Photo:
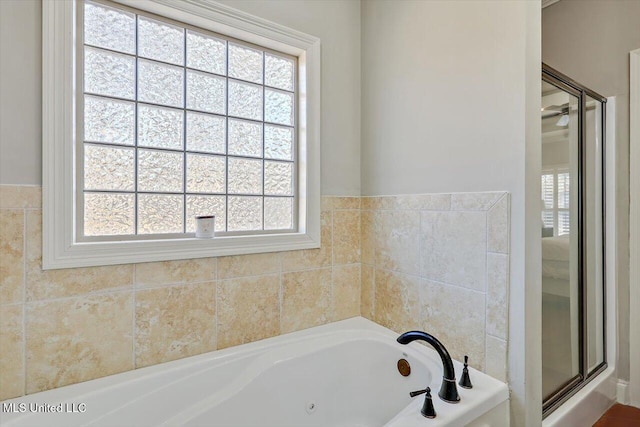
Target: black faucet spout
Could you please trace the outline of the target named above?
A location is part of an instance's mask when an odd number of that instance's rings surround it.
[[[438,394],[441,399],[450,403],[455,403],[459,402],[460,398],[456,387],[455,372],[452,359],[444,345],[437,339],[428,333],[420,331],[410,331],[404,333],[397,338],[398,343],[405,345],[416,340],[421,340],[427,342],[434,348],[441,358],[443,366],[443,378],[442,385]]]

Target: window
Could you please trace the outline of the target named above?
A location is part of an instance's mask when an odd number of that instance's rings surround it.
[[[319,41],[315,38],[210,1],[170,6],[155,0],[130,1],[78,0],[71,2],[45,2],[43,23],[45,60],[43,64],[45,105],[43,119],[44,224],[43,267],[56,268],[311,248],[319,245]],[[196,215],[216,215],[216,238],[208,241],[194,238]]]
[[[84,92],[78,103],[84,134],[78,136],[80,157],[85,161],[77,173],[82,202],[78,203],[78,236],[125,236],[194,233],[196,215],[216,215],[216,232],[292,231],[295,225],[295,72],[298,64],[295,57],[222,37],[217,34],[121,8],[84,1],[83,26],[84,43],[80,53]]]
[[[542,211],[542,219],[545,228],[552,228],[554,236],[568,235],[570,232],[570,211],[569,207],[570,199],[570,176],[568,171],[564,169],[556,169],[543,172],[541,177],[542,193],[544,207]]]

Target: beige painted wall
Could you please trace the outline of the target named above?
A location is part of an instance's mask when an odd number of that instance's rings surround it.
[[[540,266],[529,254],[539,253],[540,133],[540,1],[402,1],[402,7],[392,0],[362,1],[362,187],[364,196],[465,191],[507,191],[511,193],[510,268],[509,368],[513,425],[540,425],[540,352],[533,343],[540,342]]]
[[[618,171],[617,206],[617,258],[619,341],[618,376],[623,379],[629,379],[629,178],[629,52],[640,47],[640,2],[633,0],[617,0],[613,1],[561,1],[543,10],[542,31],[543,61],[577,81],[605,96],[616,96],[617,124],[617,159],[616,166]]]
[[[360,195],[360,1],[295,0],[244,1],[222,1],[236,8],[318,37],[322,39],[322,141],[321,145],[322,167],[322,194],[341,195]],[[1,0],[0,5],[2,36],[0,53],[2,105],[0,109],[0,184],[41,184],[41,0]]]

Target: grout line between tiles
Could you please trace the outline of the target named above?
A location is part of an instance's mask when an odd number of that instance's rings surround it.
[[[279,334],[280,336],[283,332],[283,327],[282,323],[283,311],[283,275],[282,268],[280,269],[279,278],[279,296],[278,294],[279,302]],[[282,257],[280,261],[282,265]]]
[[[132,277],[133,275],[132,284],[134,289],[138,287],[138,283],[137,270],[138,263],[134,263],[133,265],[132,263]]]
[[[136,286],[134,283],[133,288],[134,292],[142,291],[146,290],[182,286],[187,286],[203,284],[215,282],[217,280],[212,278],[208,280],[202,280],[183,282],[164,283],[156,284],[152,284],[146,285],[144,284]]]
[[[418,222],[418,235],[417,239],[418,249],[418,260],[417,262],[418,276],[422,277],[423,264],[423,260],[425,248],[423,246],[424,237],[423,220],[423,215],[419,215]],[[420,321],[422,322],[423,317],[422,314],[424,304],[422,304],[423,298],[423,293],[422,289],[419,289],[419,294],[418,302],[420,307],[419,309]]]
[[[362,305],[362,276],[363,278],[362,265],[363,265],[362,260],[363,247],[362,243],[363,239],[362,214],[361,205],[362,207],[362,198],[359,198],[360,209],[358,210],[359,214],[359,221],[358,225],[359,229],[359,244],[358,248],[359,252],[359,262],[356,264],[359,264],[359,279],[358,283],[359,291],[359,297],[358,312],[361,317],[363,316]]]
[[[489,306],[488,302],[489,290],[489,271],[488,267],[489,249],[489,217],[488,210],[485,214],[485,272],[484,276],[485,286],[485,296],[484,319],[484,326],[485,336],[483,337],[485,342],[484,346],[485,348],[485,365],[482,370],[486,370],[487,346],[487,341],[486,337],[488,329]]]
[[[330,275],[331,279],[329,280],[331,281],[330,286],[330,292],[329,299],[330,297],[329,306],[329,310],[330,312],[328,317],[328,321],[331,322],[335,317],[335,303],[334,296],[335,292],[334,289],[335,283],[334,272],[333,263],[331,266]]]
[[[509,193],[508,192],[504,192],[502,196],[492,204],[491,205],[487,210],[487,212],[490,210],[499,203],[505,198],[507,197]]]
[[[446,286],[452,287],[463,290],[469,291],[480,294],[485,295],[487,294],[486,290],[484,291],[465,287],[465,286],[453,284],[439,280],[429,278],[418,274],[408,273],[400,271],[394,270],[378,267],[374,265],[374,270],[381,270],[386,272],[395,273],[407,276],[411,278],[420,279]]]
[[[487,255],[496,255],[509,256],[509,253],[507,252],[503,252],[487,251]],[[487,244],[488,246],[488,241]]]
[[[333,320],[335,314],[334,293],[334,265],[336,264],[335,255],[335,236],[336,232],[335,227],[335,210],[332,205],[331,218],[331,236],[332,240],[331,249],[332,255],[331,253],[330,273],[331,279],[330,298],[329,305],[331,313],[329,322]]]
[[[134,289],[132,292],[132,302],[133,306],[132,308],[133,312],[132,321],[132,365],[134,370],[137,369],[136,357],[137,341],[137,321],[136,323],[137,315],[137,304],[136,293]],[[134,276],[135,274],[135,265],[134,267]]]
[[[214,264],[214,272],[213,276],[214,290],[214,296],[215,300],[214,303],[214,307],[215,311],[213,320],[214,324],[214,328],[213,328],[215,336],[214,337],[213,349],[216,350],[218,349],[219,337],[218,335],[219,331],[218,322],[219,310],[219,304],[218,291],[220,283],[218,279],[218,257],[215,257],[211,260]]]
[[[494,339],[499,340],[505,343],[509,342],[508,341],[508,339],[502,338],[487,332],[485,335]]]
[[[219,327],[218,329],[219,303],[219,287],[220,282],[218,280],[214,280],[214,296],[215,300],[214,303],[214,308],[215,312],[213,318],[214,323],[213,328],[215,336],[213,346],[214,350],[218,349],[219,338],[218,335]]]
[[[372,305],[370,314],[371,316],[371,320],[375,319],[376,315],[377,297],[376,275],[376,269],[375,264],[372,268],[372,286],[371,284],[372,292]]]
[[[78,298],[100,296],[115,294],[120,293],[127,291],[136,292],[130,285],[124,285],[117,288],[111,288],[107,290],[103,290],[93,291],[85,293],[80,294],[61,297],[41,299],[36,299],[25,302],[25,305],[33,305],[48,302],[54,302],[65,301]]]
[[[26,344],[27,340],[26,315],[27,315],[26,304],[22,304],[22,333],[23,337],[22,348],[23,352],[22,353],[22,361],[23,365],[22,370],[23,378],[22,391],[22,395],[25,395],[27,390],[27,348]]]
[[[350,262],[352,263],[336,264],[330,263],[326,265],[316,267],[312,267],[290,270],[284,270],[282,273],[286,274],[318,270],[332,268],[333,266],[338,267],[344,267],[357,265],[362,263],[358,262]],[[248,276],[249,277],[255,277],[253,276]],[[247,276],[243,276],[243,277],[247,277]]]
[[[260,274],[256,274],[244,276],[237,276],[225,278],[221,278],[217,279],[217,281],[222,282],[233,280],[242,279],[251,279],[268,276],[273,276],[278,275],[283,273],[280,271],[275,270],[266,273]],[[320,269],[322,268],[314,268],[309,270],[315,270]],[[324,268],[328,268],[326,267],[321,267]],[[289,272],[284,272],[287,273]]]
[[[28,234],[27,221],[27,212],[25,208],[22,213],[23,219],[23,243],[23,258],[22,262],[23,266],[22,279],[22,317],[21,321],[22,331],[22,364],[23,362],[22,371],[23,374],[22,395],[27,394],[27,314],[26,303],[27,293],[26,289],[27,285],[27,238]]]

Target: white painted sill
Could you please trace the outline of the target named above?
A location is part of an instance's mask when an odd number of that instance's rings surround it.
[[[286,251],[316,248],[320,247],[320,240],[303,233],[289,234],[252,236],[215,237],[211,239],[200,239],[194,238],[133,241],[76,243],[67,248],[64,252],[55,254],[53,259],[43,257],[43,269],[69,268],[171,260],[188,259],[257,253]]]

